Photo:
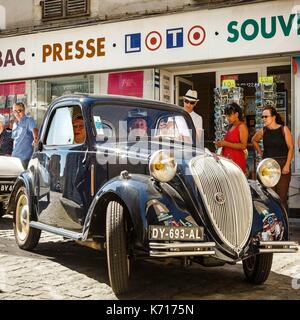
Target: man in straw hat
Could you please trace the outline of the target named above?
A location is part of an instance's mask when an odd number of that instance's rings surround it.
[[[201,137],[202,129],[202,117],[195,112],[193,110],[199,100],[198,99],[197,95],[197,91],[193,90],[188,90],[186,94],[185,94],[183,98],[184,104],[184,110],[188,112],[190,115],[193,121],[195,128],[196,128],[197,136],[199,139]]]

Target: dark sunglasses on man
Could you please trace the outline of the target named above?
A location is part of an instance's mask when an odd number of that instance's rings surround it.
[[[188,104],[195,105],[196,101],[191,101],[187,99],[184,99],[184,103]]]

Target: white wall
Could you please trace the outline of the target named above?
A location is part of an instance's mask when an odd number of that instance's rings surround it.
[[[25,27],[41,26],[57,28],[58,26],[65,25],[71,26],[89,20],[99,20],[121,19],[160,13],[175,12],[185,11],[190,9],[194,10],[199,9],[230,6],[230,2],[225,0],[90,0],[90,16],[78,18],[70,19],[54,20],[50,22],[41,22],[42,12],[42,8],[40,4],[41,0],[0,0],[0,28],[1,30],[2,12],[6,11],[6,29],[13,29]],[[276,0],[244,0],[239,4],[244,4],[256,2],[272,1],[276,2]]]
[[[12,29],[20,27],[24,27],[31,26],[33,23],[33,0],[0,0],[0,7],[4,8],[5,10],[6,29]]]
[[[103,18],[105,15],[109,18],[110,17],[115,17],[122,16],[124,17],[136,14],[137,15],[148,13],[147,14],[162,12],[177,10],[183,9],[184,6],[188,6],[194,4],[199,4],[199,1],[183,0],[155,0],[151,1],[145,0],[117,0],[113,1],[109,0],[98,1],[98,8],[99,16]]]

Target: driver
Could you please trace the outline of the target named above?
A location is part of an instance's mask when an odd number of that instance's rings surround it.
[[[148,134],[148,126],[147,121],[143,118],[138,118],[131,120],[129,124],[129,139],[136,138],[137,136],[142,137],[146,137]]]

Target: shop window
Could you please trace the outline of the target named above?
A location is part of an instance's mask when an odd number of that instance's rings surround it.
[[[43,21],[75,17],[89,15],[89,4],[90,0],[44,0],[40,2],[42,9],[42,19]]]
[[[1,83],[0,86],[0,114],[4,115],[6,119],[8,125],[10,118],[11,120],[12,107],[15,102],[23,102],[26,106],[27,104],[27,98],[25,92],[25,82],[12,82],[10,83]]]

